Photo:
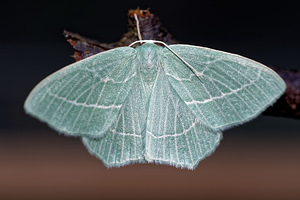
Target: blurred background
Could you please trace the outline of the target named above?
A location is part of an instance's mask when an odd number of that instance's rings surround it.
[[[224,138],[214,154],[201,162],[194,171],[184,170],[151,164],[137,164],[120,168],[106,169],[101,162],[87,152],[79,138],[66,137],[57,133],[44,124],[24,113],[23,104],[31,89],[43,78],[74,61],[71,56],[74,51],[62,35],[63,30],[69,30],[106,43],[118,41],[123,33],[127,32],[127,9],[135,9],[138,5],[142,9],[150,8],[150,11],[158,16],[169,31],[181,43],[198,45],[239,54],[273,67],[292,69],[300,69],[299,59],[300,47],[300,18],[297,4],[281,1],[266,2],[244,1],[141,1],[128,0],[124,1],[74,1],[1,1],[0,62],[1,71],[0,78],[0,199],[155,199],[300,199],[300,120],[277,117],[261,116],[243,125],[224,132]]]

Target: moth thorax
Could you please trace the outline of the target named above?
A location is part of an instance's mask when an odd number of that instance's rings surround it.
[[[146,87],[150,89],[151,89],[153,85],[156,78],[158,69],[161,64],[160,53],[162,47],[160,47],[154,44],[145,44],[141,46],[140,45],[137,49],[138,52],[139,68],[141,75]]]
[[[157,61],[159,57],[160,51],[162,47],[160,47],[154,44],[147,44],[147,43],[143,45],[138,47],[137,50],[139,58],[140,61],[150,65],[147,67],[153,67],[153,64]]]

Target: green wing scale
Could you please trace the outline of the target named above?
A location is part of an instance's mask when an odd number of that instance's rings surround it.
[[[141,82],[141,77],[138,71],[136,77],[125,101],[121,108],[121,109],[116,120],[106,134],[102,137],[98,139],[92,139],[89,137],[83,137],[82,141],[90,152],[102,160],[104,164],[108,167],[118,166],[122,166],[134,162],[144,162],[144,146],[146,118],[146,96],[145,91]]]
[[[134,49],[127,47],[123,47],[99,54],[73,64],[62,69],[46,78],[36,86],[30,94],[25,103],[25,111],[30,114],[45,122],[58,131],[68,135],[81,136],[88,135],[91,137],[96,137],[104,134],[115,120],[120,109],[128,94],[135,76],[135,71],[132,67],[132,62],[134,55]]]
[[[159,72],[151,95],[146,129],[145,152],[145,157],[148,162],[152,162],[171,165],[178,167],[192,169],[196,167],[200,161],[213,152],[218,145],[222,137],[222,132],[214,130],[204,125],[188,107],[173,88],[162,69]]]
[[[259,63],[244,57],[237,55],[206,48],[188,45],[170,45],[170,47],[186,61],[196,69],[198,73],[202,74],[202,82],[200,82],[194,73],[168,51],[168,49],[164,49],[164,54],[167,55],[165,60],[164,67],[170,82],[181,98],[187,105],[203,123],[210,127],[218,130],[222,130],[247,121],[255,117],[263,111],[278,98],[280,97],[285,90],[285,83],[274,71]]]

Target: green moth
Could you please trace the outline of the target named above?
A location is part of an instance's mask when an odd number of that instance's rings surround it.
[[[183,168],[194,169],[200,161],[213,152],[221,141],[223,130],[250,120],[257,116],[282,95],[286,87],[285,83],[274,71],[259,63],[241,56],[207,48],[182,44],[166,46],[156,45],[163,42],[148,40],[142,40],[140,45],[135,48],[131,47],[119,47],[90,57],[70,65],[58,71],[41,81],[32,91],[25,102],[25,111],[29,114],[48,124],[57,131],[68,135],[81,137],[84,144],[90,152],[100,158],[107,167],[121,166],[137,162],[151,162],[170,165]]]

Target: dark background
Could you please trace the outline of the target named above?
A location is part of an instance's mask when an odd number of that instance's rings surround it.
[[[127,11],[139,6],[143,9],[150,8],[150,11],[160,17],[166,28],[182,43],[204,46],[242,55],[260,62],[268,66],[292,69],[300,69],[299,61],[300,45],[300,21],[298,5],[285,1],[248,1],[112,1],[1,1],[0,24],[0,68],[0,199],[78,199],[119,198],[126,199],[153,198],[176,199],[184,198],[205,199],[300,199],[300,124],[299,120],[276,117],[261,116],[244,125],[225,131],[223,141],[214,154],[200,163],[194,171],[182,170],[167,166],[147,165],[134,165],[116,169],[106,169],[99,160],[89,155],[77,138],[64,137],[51,130],[48,126],[26,115],[23,110],[23,104],[30,91],[40,80],[64,66],[74,62],[72,48],[65,40],[62,34],[64,28],[107,43],[117,41],[127,30]]]

